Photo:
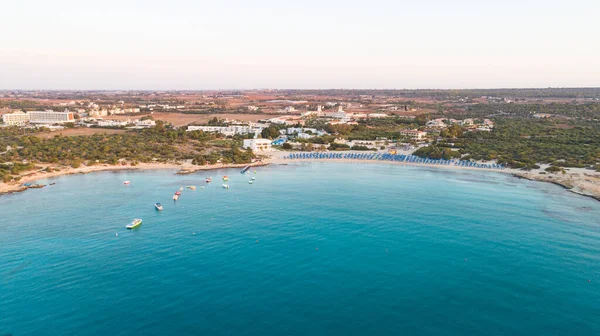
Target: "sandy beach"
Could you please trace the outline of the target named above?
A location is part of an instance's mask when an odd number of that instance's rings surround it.
[[[29,188],[23,184],[37,181],[43,179],[67,175],[80,174],[85,174],[103,171],[136,170],[170,169],[177,170],[177,174],[190,174],[198,171],[228,168],[242,168],[249,165],[254,167],[268,164],[267,162],[257,161],[258,162],[247,164],[223,164],[205,165],[201,166],[192,164],[188,162],[182,163],[140,163],[134,166],[128,165],[110,165],[106,164],[102,165],[84,166],[77,168],[47,164],[49,165],[40,164],[39,166],[44,167],[40,170],[27,172],[21,175],[21,179],[17,182],[4,183],[0,183],[0,195],[10,193],[25,191]],[[61,169],[58,171],[47,172],[42,171],[48,167]]]
[[[600,200],[600,173],[595,171],[581,168],[566,168],[566,173],[552,174],[543,171],[550,165],[540,165],[539,169],[528,171],[510,168],[500,169],[488,169],[469,167],[450,165],[438,165],[389,161],[369,160],[347,159],[298,159],[288,160],[283,157],[295,152],[273,152],[270,161],[273,164],[284,164],[292,162],[336,162],[366,164],[387,164],[398,165],[417,166],[438,169],[463,170],[470,170],[486,172],[495,172],[514,175],[517,178],[522,178],[537,181],[557,184],[571,192]],[[338,153],[350,153],[342,151]],[[351,153],[357,153],[359,152],[353,151]],[[372,152],[363,152],[366,153],[374,153]],[[411,154],[409,153],[400,153],[403,154]]]
[[[251,164],[234,164],[194,165],[190,162],[176,163],[140,163],[135,166],[127,165],[103,165],[83,166],[78,168],[40,164],[43,169],[47,167],[59,168],[59,171],[46,172],[41,170],[33,172],[28,172],[22,175],[20,181],[8,183],[0,183],[0,195],[2,194],[25,191],[29,188],[22,185],[46,178],[75,174],[84,174],[102,171],[134,170],[170,169],[177,170],[177,174],[188,174],[204,170],[210,170],[226,168],[241,168],[247,166],[262,166],[272,164],[286,164],[294,162],[336,162],[366,164],[383,164],[417,166],[439,169],[487,171],[508,174],[525,179],[551,183],[559,185],[571,192],[590,197],[600,200],[600,173],[590,170],[579,168],[568,168],[565,174],[540,174],[549,165],[542,165],[539,169],[528,171],[508,168],[504,169],[487,169],[449,165],[437,165],[389,161],[346,159],[297,159],[289,160],[283,158],[293,152],[279,151],[273,151],[266,154],[264,159]],[[338,152],[343,154],[348,152]],[[359,153],[355,151],[351,153]]]

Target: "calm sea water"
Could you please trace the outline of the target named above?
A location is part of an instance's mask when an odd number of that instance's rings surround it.
[[[253,185],[236,169],[182,176],[173,175],[173,171],[109,172],[56,178],[54,186],[0,197],[0,335],[508,335],[600,335],[600,202],[570,194],[555,185],[519,180],[501,174],[478,172],[458,172],[388,165],[327,163],[297,163],[288,165],[259,168]],[[176,189],[191,184],[199,186],[197,191],[185,190],[176,204],[170,199]],[[124,226],[137,217],[144,218],[142,227],[128,232]],[[219,175],[230,175],[230,190],[222,190]],[[215,182],[200,190],[206,175],[213,175]],[[152,208],[155,201],[162,202],[166,210],[159,213]]]

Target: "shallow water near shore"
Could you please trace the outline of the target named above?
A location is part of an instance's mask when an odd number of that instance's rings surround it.
[[[27,335],[199,335],[371,335],[390,334],[419,335],[600,335],[600,202],[570,193],[555,185],[513,178],[506,174],[471,171],[453,171],[394,165],[332,163],[295,163],[257,168],[257,174],[241,175],[236,168],[179,176],[173,171],[118,171],[59,177],[39,182],[57,185],[0,197],[0,334]],[[179,187],[196,184],[198,190],[185,189],[176,204],[170,198]],[[129,231],[124,228],[134,218],[144,219],[141,228]],[[229,190],[222,189],[221,175],[230,175]],[[153,204],[160,201],[165,209],[161,213],[154,210]],[[205,176],[213,176],[213,183],[205,184]]]

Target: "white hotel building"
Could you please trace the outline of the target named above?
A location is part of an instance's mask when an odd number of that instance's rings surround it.
[[[50,124],[59,123],[74,122],[75,120],[72,112],[64,112],[42,111],[32,111],[28,113],[30,117],[29,122],[33,124]]]
[[[23,125],[27,124],[30,120],[30,115],[27,113],[15,112],[17,113],[15,113],[6,114],[2,115],[3,124],[4,123],[8,125]]]
[[[232,136],[236,134],[253,134],[257,136],[261,133],[264,127],[260,126],[233,125],[228,126],[188,126],[187,131],[198,131],[219,133],[223,134],[227,136]]]
[[[267,139],[244,139],[243,142],[243,148],[246,149],[251,149],[254,151],[269,151],[272,149],[271,144],[271,140]]]

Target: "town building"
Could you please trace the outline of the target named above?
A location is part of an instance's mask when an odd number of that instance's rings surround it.
[[[152,127],[156,125],[156,121],[148,119],[146,120],[136,120],[134,123],[134,125],[139,127],[148,128]]]
[[[99,117],[108,116],[108,110],[106,109],[96,109],[98,110],[93,110],[89,112],[89,116],[94,117]]]
[[[307,133],[298,133],[297,136],[297,138],[302,139],[309,139],[315,136]]]
[[[99,127],[122,127],[126,126],[130,123],[129,121],[125,121],[107,120],[98,120],[97,124],[98,124]]]
[[[252,134],[256,137],[261,133],[264,128],[263,126],[251,125],[231,125],[229,126],[188,126],[187,131],[200,131],[214,133],[220,133],[226,136],[232,136],[238,134],[243,135],[248,134]]]
[[[310,111],[302,112],[301,115],[302,118],[313,116],[321,116],[322,114],[322,106],[320,105],[318,105],[316,111]]]
[[[298,116],[282,116],[278,117],[265,120],[269,123],[276,124],[295,125],[297,124],[304,125],[305,121],[300,118],[302,117]]]
[[[8,125],[15,125],[19,126],[27,124],[30,120],[30,116],[28,113],[16,112],[14,113],[4,114],[2,115],[3,123],[7,124]]]
[[[72,112],[64,112],[42,111],[33,111],[29,112],[30,117],[30,123],[45,124],[63,123],[70,122],[74,122],[75,120],[74,116]]]
[[[246,149],[251,149],[254,151],[269,151],[272,149],[271,144],[271,140],[267,139],[244,139],[243,142],[243,148]]]
[[[411,139],[418,140],[422,140],[427,134],[426,132],[415,130],[401,130],[400,133],[401,135],[410,137]]]
[[[444,122],[445,118],[440,118],[432,120],[431,120],[426,123],[427,128],[428,127],[441,128],[446,128],[448,125]]]

